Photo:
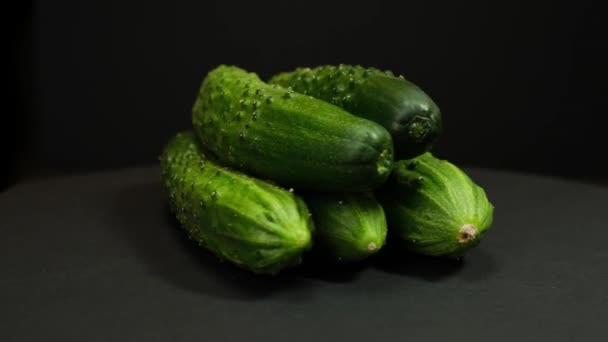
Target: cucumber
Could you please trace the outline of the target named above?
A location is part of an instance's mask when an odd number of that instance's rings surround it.
[[[387,226],[384,212],[381,206],[371,193],[340,193],[336,194],[321,194],[304,196],[312,215],[316,227],[315,238],[316,243],[332,261],[343,262],[361,260],[378,252],[384,244],[387,232]]]
[[[449,162],[436,158],[429,152],[410,160],[396,162],[394,171],[386,185],[378,193],[378,197],[385,210],[390,234],[399,237],[411,251],[432,256],[461,256],[464,252],[478,244],[492,223],[494,208],[487,198],[484,190],[473,182],[464,172]]]
[[[271,184],[221,166],[204,153],[191,132],[182,132],[173,138],[166,146],[160,158],[163,183],[169,195],[170,207],[190,238],[222,259],[227,260],[245,269],[258,273],[274,274],[285,268],[299,264],[303,252],[311,247],[311,235],[313,225],[305,202],[290,192]]]
[[[393,148],[391,136],[383,127],[373,122],[354,116],[331,104],[292,91],[276,85],[269,85],[261,81],[256,74],[247,72],[236,67],[220,66],[209,73],[203,83],[193,109],[193,125],[196,133],[205,146],[224,164],[238,168],[258,177],[275,181],[287,187],[296,187],[300,190],[335,191],[357,191],[373,189],[384,183],[389,176],[393,160]]]
[[[396,78],[390,71],[381,71],[377,69],[358,66],[339,65],[341,66],[322,66],[315,68],[299,68],[292,72],[278,74],[271,79],[270,83],[292,88],[296,91],[327,101],[346,110],[351,113],[378,123],[385,127],[393,135],[395,155],[398,159],[412,158],[430,149],[441,132],[442,121],[440,110],[430,97],[421,89],[401,76]]]

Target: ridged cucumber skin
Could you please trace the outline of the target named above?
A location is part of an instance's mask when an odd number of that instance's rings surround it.
[[[398,161],[388,182],[377,194],[386,214],[390,234],[398,236],[409,250],[418,253],[433,256],[460,256],[466,251],[478,244],[492,224],[494,208],[488,199],[484,190],[473,182],[462,170],[447,161],[436,158],[428,152],[414,159]]]
[[[412,158],[429,150],[441,133],[442,125],[441,113],[437,105],[424,91],[414,84],[401,76],[395,77],[392,72],[352,65],[343,65],[335,66],[327,65],[314,68],[299,68],[294,71],[279,74],[270,79],[269,83],[292,88],[296,91],[324,100],[342,108],[351,113],[378,123],[385,127],[393,135],[395,155],[398,159]]]
[[[196,133],[205,146],[224,164],[238,168],[258,177],[272,180],[284,186],[305,190],[328,191],[360,191],[374,189],[384,183],[390,174],[393,161],[393,146],[390,134],[381,125],[352,115],[337,107],[323,101],[274,85],[269,85],[261,81],[257,75],[232,66],[220,66],[209,73],[203,83],[193,109],[193,125]]]
[[[205,154],[191,132],[182,132],[173,137],[165,148],[160,158],[163,183],[169,195],[170,207],[190,238],[219,257],[255,273],[274,274],[285,268],[299,264],[302,253],[312,246],[311,234],[314,228],[308,209],[304,201],[292,193],[267,182],[250,177],[244,174],[219,165]]]
[[[312,214],[316,229],[315,238],[315,243],[324,254],[336,262],[345,262],[362,260],[378,252],[384,246],[387,233],[387,225],[383,208],[371,193],[334,193],[330,194],[313,194],[305,195],[305,200]]]

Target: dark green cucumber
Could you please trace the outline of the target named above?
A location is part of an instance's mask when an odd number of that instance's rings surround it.
[[[396,158],[412,158],[430,149],[441,132],[442,123],[440,110],[430,97],[421,89],[401,76],[396,78],[390,71],[381,71],[377,69],[358,66],[339,65],[341,66],[322,66],[315,68],[299,68],[292,72],[278,74],[271,79],[270,83],[292,88],[296,91],[327,101],[346,110],[351,113],[378,123],[385,127],[393,136]]]
[[[271,184],[221,166],[206,155],[201,149],[191,132],[179,134],[169,142],[161,156],[162,179],[170,197],[170,206],[190,238],[219,257],[256,273],[266,273],[273,274],[285,268],[300,263],[302,253],[311,247],[311,233],[313,226],[306,204],[291,192]]]
[[[460,256],[467,250],[478,244],[493,222],[493,206],[488,200],[483,189],[477,185],[461,170],[449,162],[435,158],[428,152],[416,158],[397,162],[389,181],[378,193],[378,197],[385,210],[390,234],[400,237],[409,249],[415,252],[433,256]]]
[[[305,200],[312,214],[316,229],[315,241],[318,246],[335,261],[343,262],[361,260],[379,251],[385,243],[387,228],[384,212],[381,206],[370,193],[339,193],[337,194],[322,194],[305,196]]]
[[[208,149],[216,155],[221,162],[265,179],[270,179],[288,187],[295,187],[299,190],[336,191],[348,191],[369,190],[380,186],[389,176],[393,160],[393,146],[390,134],[378,124],[352,115],[337,107],[323,101],[285,89],[277,85],[268,85],[260,80],[257,75],[235,67],[221,66],[209,73],[203,83],[193,109],[193,126],[200,139]]]

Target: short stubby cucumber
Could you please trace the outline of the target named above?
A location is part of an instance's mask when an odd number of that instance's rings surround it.
[[[329,191],[356,191],[373,189],[385,182],[392,168],[393,156],[393,146],[390,134],[381,125],[352,115],[333,105],[276,85],[269,85],[261,81],[256,74],[247,72],[236,67],[220,66],[209,73],[203,83],[193,109],[193,125],[196,133],[205,146],[224,164],[238,168],[258,177],[272,180],[284,186],[304,190]]]
[[[378,252],[385,243],[387,232],[387,226],[384,212],[381,206],[371,193],[334,193],[330,194],[317,194],[305,195],[305,200],[311,212],[316,229],[315,236],[316,246],[334,261],[342,262],[362,260]]]
[[[346,110],[351,113],[376,122],[382,125],[393,135],[395,154],[399,159],[412,158],[430,149],[441,132],[442,122],[440,110],[431,98],[422,90],[414,84],[401,76],[395,77],[392,72],[358,66],[340,65],[338,66],[322,66],[314,68],[299,68],[292,72],[281,73],[271,78],[270,83],[292,88],[296,91],[327,101]]]
[[[484,190],[473,182],[463,171],[447,161],[438,159],[428,152],[416,158],[397,162],[389,181],[377,194],[385,210],[390,234],[394,234],[403,240],[408,249],[418,253],[434,256],[460,256],[467,250],[478,244],[492,223],[494,208],[487,198]]]
[[[264,181],[259,180],[219,165],[205,154],[191,132],[182,132],[173,138],[166,146],[160,158],[163,181],[169,195],[171,208],[190,238],[222,259],[227,260],[245,269],[258,273],[274,274],[283,269],[300,263],[302,253],[311,247],[311,234],[313,226],[306,204],[291,192]]]

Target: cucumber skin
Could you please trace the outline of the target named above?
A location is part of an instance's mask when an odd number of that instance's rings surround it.
[[[383,209],[380,204],[371,193],[334,193],[330,194],[310,194],[305,196],[305,200],[311,212],[315,226],[315,243],[332,261],[341,262],[356,261],[364,259],[378,252],[385,243],[387,232],[387,225]]]
[[[488,200],[484,190],[473,182],[462,170],[447,161],[438,159],[428,152],[414,159],[398,161],[388,182],[377,194],[386,214],[390,234],[398,237],[403,241],[406,248],[417,253],[433,256],[449,256],[458,257],[478,244],[492,224],[494,208]],[[458,241],[461,227],[468,224],[474,225],[478,233],[473,240],[463,243]]]
[[[390,71],[381,71],[377,69],[358,66],[345,65],[333,66],[328,65],[314,68],[299,68],[291,72],[282,73],[274,76],[269,83],[292,88],[296,91],[324,100],[344,109],[351,113],[378,123],[385,127],[393,135],[395,155],[398,159],[412,158],[430,150],[442,130],[442,122],[441,113],[438,107],[430,97],[421,89],[401,76],[396,78]]]
[[[369,190],[379,187],[389,177],[393,161],[393,146],[390,134],[381,125],[352,115],[335,106],[275,85],[267,85],[254,74],[235,67],[220,66],[209,73],[205,79],[193,108],[193,125],[196,133],[205,146],[224,164],[238,168],[258,177],[272,180],[286,187],[294,187],[300,190],[331,191],[358,191]]]
[[[285,268],[299,264],[303,252],[311,247],[311,233],[314,229],[307,207],[303,200],[288,191],[271,184],[221,166],[206,156],[191,132],[181,132],[169,141],[160,158],[163,183],[169,195],[169,201],[171,209],[190,238],[219,257],[255,273],[274,274]]]

